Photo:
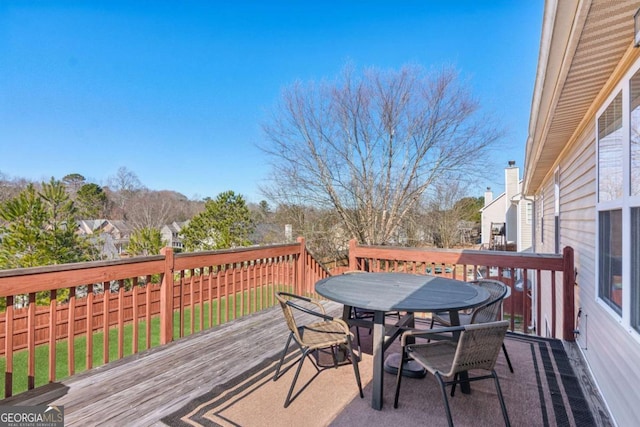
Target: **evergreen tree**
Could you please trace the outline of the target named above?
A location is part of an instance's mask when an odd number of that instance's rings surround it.
[[[28,267],[50,264],[47,250],[42,244],[45,232],[46,214],[42,201],[37,193],[33,184],[29,184],[26,189],[21,192],[15,197],[6,201],[0,205],[0,217],[4,222],[0,229],[1,240],[0,245],[0,268],[5,269]]]
[[[75,203],[78,211],[78,217],[82,219],[98,219],[103,217],[107,204],[107,196],[102,187],[93,183],[89,183],[81,186],[77,192]]]
[[[127,252],[132,255],[156,255],[160,254],[160,250],[165,246],[159,229],[146,227],[145,228],[137,229],[131,234],[129,243],[127,248]]]
[[[182,231],[185,251],[198,251],[230,248],[250,245],[249,236],[253,231],[254,227],[250,212],[243,197],[231,191],[226,191],[218,195],[215,200],[207,199],[205,203],[205,210],[194,217]]]
[[[42,183],[42,190],[38,193],[31,184],[16,197],[7,201],[0,205],[0,218],[5,221],[0,230],[1,239],[0,246],[0,268],[7,269],[86,261],[95,258],[96,253],[90,243],[76,233],[76,210],[62,183],[53,179],[48,183]]]

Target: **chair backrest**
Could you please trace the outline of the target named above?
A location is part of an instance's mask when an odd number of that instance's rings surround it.
[[[505,284],[497,280],[485,279],[477,281],[477,285],[487,290],[490,295],[489,301],[475,310],[472,315],[470,323],[485,323],[500,320],[500,313],[502,306],[502,302],[509,290]]]
[[[288,304],[289,298],[289,294],[281,292],[276,292],[275,295],[276,298],[279,302],[287,325],[289,329],[295,336],[298,341],[302,340],[301,339],[298,326],[291,305]]]
[[[327,316],[323,306],[316,300],[307,297],[286,292],[276,291],[275,296],[279,303],[283,312],[287,326],[299,343],[303,342],[301,331],[305,326],[299,325],[296,319],[296,313],[299,315],[310,314],[320,319],[330,320],[332,316]]]
[[[509,321],[499,321],[487,323],[466,325],[460,335],[450,372],[444,376],[450,376],[456,373],[473,369],[478,369],[493,370],[498,355],[501,350],[505,334],[509,325]]]

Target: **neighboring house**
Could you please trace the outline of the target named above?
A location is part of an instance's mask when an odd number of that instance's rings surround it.
[[[78,233],[81,235],[92,235],[100,226],[105,220],[103,219],[88,219],[86,220],[77,220],[78,228]]]
[[[179,222],[175,222],[165,225],[160,229],[163,242],[168,246],[178,251],[182,251],[183,247],[183,243],[181,234],[181,230],[187,225],[189,221]]]
[[[540,52],[526,147],[523,193],[534,200],[534,252],[561,252],[566,245],[574,249],[576,276],[577,343],[616,424],[622,426],[637,425],[640,418],[640,239],[640,49],[634,46],[634,16],[640,7],[640,1],[582,0],[546,0],[545,5]]]
[[[130,226],[125,221],[120,220],[96,219],[94,220],[78,220],[78,233],[82,235],[93,236],[101,240],[103,246],[102,253],[108,259],[117,258],[123,256],[127,256],[126,250],[132,230]]]
[[[532,209],[533,205],[532,200],[522,196],[521,191],[522,182],[519,178],[519,168],[511,160],[505,171],[505,191],[494,199],[490,187],[485,193],[485,204],[481,211],[481,244],[483,248],[502,250],[508,249],[520,252],[532,250]]]

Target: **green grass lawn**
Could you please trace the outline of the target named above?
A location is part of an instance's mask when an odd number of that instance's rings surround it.
[[[26,391],[28,378],[27,374],[28,358],[27,349],[13,353],[13,395]],[[258,310],[256,298],[256,291],[251,290],[251,299],[248,299],[249,293],[245,292],[245,302],[244,313],[240,312],[241,295],[236,295],[235,317],[233,313],[233,307],[230,307],[229,319],[226,318],[226,298],[220,300],[221,323],[228,321]],[[35,383],[36,387],[48,384],[49,344],[44,344],[36,347],[35,352]],[[56,381],[69,377],[68,362],[68,345],[66,339],[56,342]],[[74,340],[75,374],[86,370],[86,336],[77,336]],[[103,332],[93,333],[92,358],[94,368],[103,364]],[[133,324],[129,323],[123,327],[123,349],[124,357],[133,354]],[[109,331],[109,362],[118,359],[118,328],[112,327]],[[160,342],[160,319],[157,315],[151,319],[151,347],[159,346]],[[213,325],[209,325],[209,302],[203,303],[204,325],[204,330],[217,325],[216,319],[217,301],[213,301],[211,308],[213,312]],[[146,350],[146,320],[138,323],[138,351]],[[261,294],[264,308],[274,304],[273,287],[262,287]],[[191,334],[191,308],[187,307],[184,311],[183,337]],[[199,304],[194,307],[194,332],[200,332],[200,324],[201,308]],[[180,313],[175,310],[173,338],[177,340],[180,336]],[[0,372],[5,373],[6,359],[3,355],[0,359]],[[3,378],[0,382],[0,398],[5,397],[5,384]]]

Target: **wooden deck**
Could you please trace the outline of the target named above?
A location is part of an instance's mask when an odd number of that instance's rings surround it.
[[[157,347],[74,376],[70,378],[0,401],[0,405],[30,405],[47,404],[64,405],[66,426],[86,426],[95,425],[134,426],[165,425],[159,421],[165,416],[179,409],[193,399],[258,364],[265,357],[278,354],[283,348],[288,332],[279,307],[274,307],[225,324],[217,328],[190,336],[162,347]],[[341,314],[341,305],[327,302],[327,311],[336,315]]]
[[[161,419],[179,409],[195,398],[228,381],[258,364],[266,357],[278,354],[282,349],[288,332],[279,307],[269,309],[225,324],[218,328],[202,332],[162,347],[158,347],[144,352],[77,375],[71,378],[1,401],[0,405],[26,405],[47,404],[64,405],[66,426],[79,426],[106,425],[111,426],[164,426]],[[596,407],[592,411],[599,425],[610,425],[599,404],[597,393],[587,385],[585,390],[592,393],[591,400]],[[339,315],[342,309],[341,305],[330,302],[326,304],[328,313]]]

